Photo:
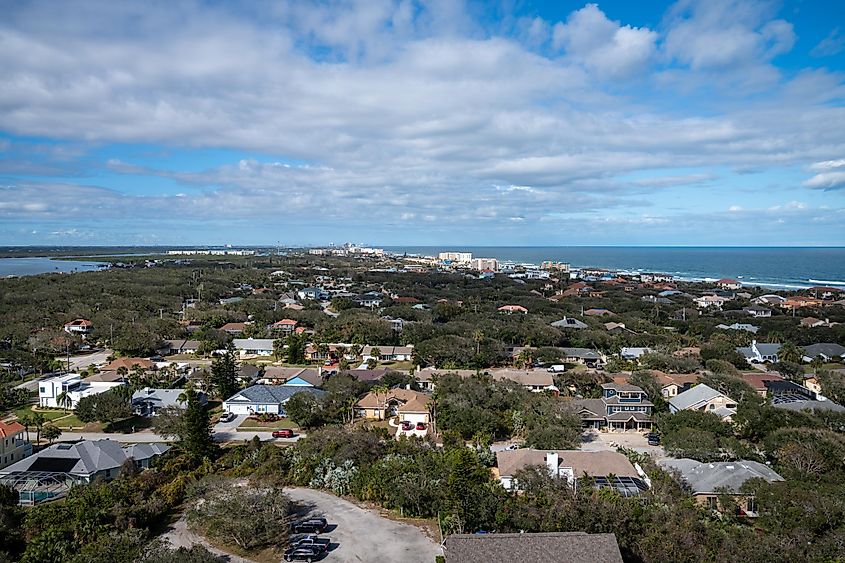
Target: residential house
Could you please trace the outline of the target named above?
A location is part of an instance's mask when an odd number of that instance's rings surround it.
[[[750,333],[755,334],[759,331],[759,327],[750,324],[740,323],[733,323],[732,325],[718,324],[715,328],[719,330],[734,330],[750,332]]]
[[[369,292],[364,294],[353,297],[353,301],[360,306],[370,308],[380,307],[383,300],[382,295],[377,292]]]
[[[424,391],[431,392],[435,389],[436,383],[435,379],[448,375],[452,375],[463,378],[473,377],[479,373],[475,370],[465,369],[445,369],[439,370],[429,367],[422,369],[417,369],[414,374],[420,387]]]
[[[499,481],[507,491],[520,487],[515,477],[518,472],[532,466],[546,467],[551,476],[566,479],[573,489],[577,488],[580,479],[588,478],[596,488],[610,488],[618,491],[624,496],[635,496],[649,488],[641,473],[637,471],[625,455],[610,451],[548,450],[538,450],[527,448],[499,451],[496,455]]]
[[[738,461],[704,463],[685,458],[679,459],[667,458],[658,462],[663,469],[676,471],[695,499],[697,503],[713,510],[720,510],[719,497],[724,494],[732,495],[737,504],[739,516],[756,517],[758,512],[754,497],[744,492],[741,487],[750,479],[760,478],[770,483],[785,480],[769,467],[759,462],[742,460]]]
[[[8,422],[0,421],[0,469],[19,461],[32,454],[32,444],[24,437],[25,427],[16,421]]]
[[[505,380],[513,381],[534,392],[549,391],[555,394],[559,394],[559,390],[554,384],[554,380],[552,374],[545,370],[518,370],[505,368],[503,369],[492,369],[487,372],[493,379],[498,381]]]
[[[184,395],[185,389],[161,389],[145,387],[133,393],[131,400],[131,404],[134,414],[145,417],[152,417],[158,414],[164,408],[171,407],[186,408]],[[203,405],[207,404],[207,395],[203,392],[197,390],[196,395],[199,403]]]
[[[241,357],[250,356],[272,356],[274,352],[274,339],[259,339],[250,338],[246,339],[233,339],[232,344]]]
[[[693,410],[709,412],[718,416],[724,421],[731,422],[733,417],[736,413],[737,406],[737,402],[722,393],[704,384],[698,384],[690,389],[681,393],[676,396],[669,399],[669,404],[670,412],[674,413],[684,410]]]
[[[785,302],[786,298],[780,295],[774,294],[766,294],[753,299],[752,298],[752,303],[759,305],[772,305],[779,306]]]
[[[800,324],[802,328],[807,328],[830,327],[834,326],[839,323],[832,323],[827,319],[822,320],[817,318],[811,317],[806,317],[801,320]]]
[[[227,323],[218,329],[230,335],[235,336],[240,336],[244,331],[248,323]]]
[[[380,381],[386,374],[396,370],[385,368],[368,369],[362,368],[358,368],[354,369],[350,369],[337,372],[340,375],[348,375],[360,381],[373,382]]]
[[[179,339],[177,340],[165,340],[163,346],[157,351],[162,355],[187,354],[194,354],[198,353],[200,346],[200,341],[194,340]]]
[[[364,358],[373,357],[373,350],[377,350],[379,353],[378,361],[408,361],[412,359],[413,353],[413,345],[409,345],[407,346],[364,346],[362,350],[362,355]]]
[[[412,305],[420,302],[418,298],[407,296],[396,296],[391,299],[397,304],[403,304]]]
[[[652,349],[645,347],[622,347],[620,353],[621,357],[626,360],[639,360],[641,356],[652,353],[654,351]]]
[[[562,355],[562,361],[570,363],[579,363],[593,368],[605,365],[608,362],[606,356],[600,352],[595,350],[584,348],[565,347],[560,348]]]
[[[388,316],[384,316],[380,319],[387,322],[390,324],[392,330],[396,332],[400,333],[404,330],[404,325],[409,323],[413,321],[407,321],[401,318],[395,318]]]
[[[281,416],[286,416],[284,406],[291,397],[298,393],[309,393],[320,397],[325,393],[321,390],[305,386],[265,385],[258,385],[248,386],[223,402],[223,411],[241,415],[246,414],[250,415],[264,413],[277,414]]]
[[[802,358],[804,362],[810,362],[816,358],[820,358],[825,363],[845,361],[845,346],[835,343],[818,343],[802,347],[803,353]]]
[[[125,383],[121,381],[105,382],[83,382],[80,374],[68,374],[39,381],[39,406],[43,407],[75,409],[82,398],[106,392]],[[62,403],[60,398],[64,395],[66,399]]]
[[[600,317],[607,316],[613,316],[616,314],[611,311],[607,309],[603,308],[590,308],[583,312],[583,316],[596,316]]]
[[[283,367],[270,366],[266,366],[258,383],[270,385],[283,385],[321,387],[323,382],[323,371],[321,367],[313,368]]]
[[[655,376],[661,386],[661,394],[665,399],[669,399],[678,395],[686,391],[697,384],[699,376],[695,373],[687,374],[667,374],[663,372],[653,370],[652,372]]]
[[[103,367],[102,370],[107,371],[116,371],[122,368],[129,372],[140,369],[145,371],[155,369],[155,362],[147,358],[135,357],[120,357],[122,358],[117,358]]]
[[[778,374],[771,372],[766,372],[754,371],[752,372],[744,372],[740,374],[741,379],[752,387],[758,395],[765,398],[768,394],[769,382],[776,381],[782,381],[785,379]]]
[[[806,296],[793,296],[788,298],[783,303],[779,304],[781,308],[789,310],[794,310],[807,307],[819,307],[825,304],[823,300]]]
[[[744,307],[743,310],[746,314],[755,318],[768,318],[772,316],[772,309],[758,305],[753,305],[749,307]]]
[[[598,399],[575,399],[570,402],[580,416],[584,427],[597,429],[606,428],[616,431],[639,430],[649,430],[652,426],[652,420],[653,404],[649,401],[645,392],[638,386],[621,383],[604,383],[602,387],[602,397]]]
[[[291,335],[297,327],[298,321],[291,319],[282,319],[270,324],[266,327],[269,334],[276,336],[285,337]]]
[[[589,328],[589,325],[581,321],[571,317],[565,317],[562,319],[551,323],[551,326],[561,329],[577,329],[577,330]]]
[[[498,308],[499,313],[504,313],[510,315],[515,313],[522,314],[528,314],[528,309],[522,306],[518,305],[505,305]]]
[[[238,303],[244,300],[244,298],[240,296],[232,296],[234,297],[222,298],[218,301],[220,305],[230,305]]]
[[[373,420],[382,420],[396,416],[402,421],[430,423],[430,416],[428,408],[429,395],[416,391],[400,388],[391,389],[386,393],[378,393],[370,392],[359,400],[355,405],[357,417]]]
[[[614,334],[629,333],[633,334],[634,332],[629,329],[627,329],[625,323],[607,322],[609,323],[604,323],[604,327],[609,333]]]
[[[297,291],[297,297],[301,300],[306,300],[323,301],[328,300],[330,296],[327,291],[320,287],[307,287]]]
[[[642,301],[647,303],[660,305],[658,304],[670,305],[674,303],[674,302],[666,297],[660,296],[646,295],[641,298]]]
[[[255,383],[264,375],[264,366],[258,366],[253,364],[242,362],[237,366],[236,379],[240,385],[247,386]]]
[[[704,295],[693,300],[698,308],[705,309],[711,308],[721,310],[723,306],[729,299],[721,296],[713,295]]]
[[[90,334],[93,330],[93,324],[90,320],[84,319],[76,319],[67,323],[63,326],[63,330],[68,333],[74,335],[79,335],[84,337]]]
[[[753,339],[750,347],[737,347],[736,351],[746,359],[749,363],[778,363],[778,354],[782,345],[778,343],[759,343]]]
[[[611,533],[589,534],[585,532],[551,532],[549,533],[510,533],[456,534],[447,537],[443,544],[445,563],[553,563],[557,562],[578,563],[622,563],[622,558],[615,535]]]
[[[119,442],[106,439],[93,441],[84,440],[74,444],[60,443],[44,449],[0,470],[0,482],[10,486],[19,493],[19,504],[32,505],[62,497],[73,486],[92,482],[96,479],[112,480],[118,476],[125,462],[131,458],[138,468],[147,468],[152,460],[166,452],[171,446],[161,443],[141,444],[123,447]]]
[[[742,285],[740,282],[734,279],[727,278],[723,278],[718,280],[715,282],[718,287],[722,289],[729,290],[737,290],[741,289]]]

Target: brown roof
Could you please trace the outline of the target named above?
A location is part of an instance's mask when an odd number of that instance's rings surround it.
[[[374,370],[362,369],[354,369],[341,371],[340,374],[349,375],[361,381],[375,381],[379,380],[392,370],[384,368],[372,369]]]
[[[25,430],[25,427],[19,423],[14,421],[9,423],[0,421],[0,436],[5,437],[3,438],[11,437]]]
[[[576,477],[600,477],[612,474],[619,477],[640,477],[626,456],[617,452],[609,451],[551,450],[537,450],[525,448],[514,450],[497,452],[497,465],[501,476],[512,476],[519,470],[532,465],[545,466],[546,453],[558,453],[559,467],[571,467]],[[623,413],[627,415],[632,413]]]
[[[227,331],[241,331],[245,330],[246,324],[244,323],[227,323],[221,327],[220,330]]]
[[[108,370],[102,370],[95,374],[85,378],[82,381],[90,383],[95,382],[115,382],[123,379],[123,376],[118,375],[116,371]]]
[[[444,543],[444,555],[447,563],[553,563],[559,562],[576,563],[623,563],[615,535],[611,533],[591,534],[584,532],[550,532],[552,533],[466,534],[448,536]]]
[[[550,386],[554,384],[554,380],[552,374],[544,370],[525,370],[503,369],[493,369],[488,371],[494,380],[510,380],[525,386],[536,386],[541,385],[546,386]]]
[[[753,388],[758,391],[766,389],[765,382],[770,381],[779,381],[785,379],[781,376],[770,372],[769,373],[757,372],[750,372],[746,373],[742,373],[741,378]]]
[[[466,369],[423,369],[415,372],[415,375],[418,381],[425,382],[431,381],[435,376],[440,377],[451,374],[463,378],[471,377],[477,373],[476,370]]]
[[[369,393],[359,400],[356,404],[359,408],[377,408],[383,406],[385,402],[394,399],[406,404],[413,402],[420,402],[424,406],[428,401],[429,396],[424,393],[406,389],[398,388],[389,390],[386,395],[384,394]],[[422,411],[408,411],[411,412],[424,412]]]
[[[121,367],[123,367],[131,371],[136,366],[137,366],[143,369],[150,369],[154,366],[154,362],[146,358],[134,357],[129,358],[117,358],[101,369],[104,371],[115,371]]]
[[[397,410],[398,413],[428,413],[428,395],[421,395],[413,398],[402,405]]]
[[[77,326],[88,327],[92,326],[92,322],[90,320],[82,319],[76,319],[72,321],[65,324],[64,326],[68,327],[69,326]]]

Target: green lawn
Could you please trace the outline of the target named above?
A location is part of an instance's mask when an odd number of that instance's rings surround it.
[[[238,431],[261,431],[266,430],[289,429],[299,430],[299,427],[289,419],[285,418],[282,418],[277,421],[262,423],[254,419],[248,419],[237,428]]]
[[[48,421],[65,416],[72,413],[72,411],[65,411],[61,409],[45,409],[33,410],[34,405],[25,405],[27,406],[20,407],[12,411],[18,419],[28,415],[32,417],[36,412],[42,415]]]

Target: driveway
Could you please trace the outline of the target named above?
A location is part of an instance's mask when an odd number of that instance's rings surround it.
[[[331,563],[357,563],[361,562],[378,563],[432,563],[437,555],[442,555],[442,550],[438,544],[430,539],[417,527],[380,517],[377,511],[362,508],[328,493],[302,488],[292,488],[284,490],[292,500],[299,502],[308,514],[321,515],[327,518],[330,527],[324,534],[331,538],[332,548],[325,561]]]
[[[665,452],[662,446],[652,446],[648,445],[646,435],[636,432],[627,432],[607,433],[592,431],[586,431],[582,436],[581,449],[585,451],[594,451],[609,450],[614,451],[619,447],[630,449],[640,453],[644,453],[649,454],[654,460],[659,460],[667,457]]]
[[[175,548],[183,547],[187,549],[194,545],[201,545],[205,547],[224,561],[231,563],[253,563],[253,560],[231,554],[213,546],[202,536],[190,530],[187,525],[186,518],[185,514],[166,532],[159,537],[167,541]]]

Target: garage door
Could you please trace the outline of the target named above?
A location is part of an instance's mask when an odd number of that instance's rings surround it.
[[[237,415],[246,414],[250,414],[249,405],[237,404],[226,404],[226,410]]]

